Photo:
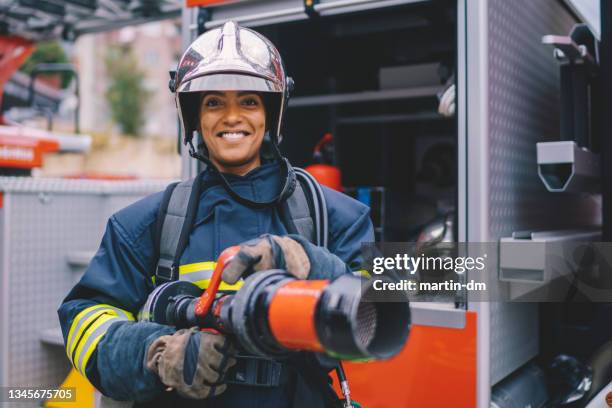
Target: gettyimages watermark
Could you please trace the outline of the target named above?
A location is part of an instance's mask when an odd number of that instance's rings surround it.
[[[577,241],[537,242],[525,241],[485,243],[442,243],[431,245],[397,242],[364,244],[362,250],[365,255],[365,269],[370,278],[364,286],[364,299],[374,301],[449,302],[461,303],[484,301],[523,302],[612,302],[612,242],[583,242]]]

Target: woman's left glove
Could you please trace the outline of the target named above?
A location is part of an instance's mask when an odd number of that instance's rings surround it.
[[[240,250],[224,269],[222,276],[223,281],[233,285],[244,275],[259,271],[273,269],[284,269],[298,279],[331,279],[351,271],[344,262],[324,248],[315,246],[299,235],[276,236],[272,235],[262,235],[261,237],[248,241],[240,245]]]
[[[237,363],[234,357],[235,351],[230,340],[221,334],[202,331],[195,327],[190,329],[182,329],[171,335],[161,336],[152,343],[147,352],[147,368],[158,375],[163,384],[175,390],[181,396],[194,399],[202,399],[216,396],[224,392],[227,386],[223,383],[225,374],[229,368]]]

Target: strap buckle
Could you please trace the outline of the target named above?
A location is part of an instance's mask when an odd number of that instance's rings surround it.
[[[228,373],[227,384],[234,384],[261,387],[276,387],[286,382],[287,376],[287,370],[283,368],[283,364],[275,361],[256,356],[246,355],[236,355],[237,365]]]
[[[173,261],[166,260],[160,258],[155,272],[156,280],[157,285],[178,280],[179,275],[177,266],[173,264]]]

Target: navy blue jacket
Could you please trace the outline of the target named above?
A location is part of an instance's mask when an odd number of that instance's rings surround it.
[[[151,342],[162,335],[174,332],[173,328],[153,323],[135,322],[137,313],[154,287],[152,275],[157,262],[155,247],[156,219],[163,193],[159,192],[147,197],[110,216],[101,245],[83,277],[67,296],[58,311],[68,356],[76,369],[87,377],[98,390],[116,400],[157,401],[180,398],[172,393],[163,393],[164,387],[155,374],[148,371],[144,364],[146,351]],[[195,223],[186,249],[182,255],[179,270],[180,279],[189,280],[204,288],[218,256],[224,249],[264,234],[287,235],[287,231],[276,208],[253,209],[237,203],[224,189],[215,173],[206,171],[201,174],[202,190]],[[352,270],[359,269],[361,262],[360,252],[361,242],[373,242],[373,230],[368,207],[339,192],[323,187],[328,208],[329,228],[329,251],[338,257]],[[179,400],[182,405],[195,404],[199,407],[240,406],[247,402],[251,406],[271,406],[272,401],[288,406],[288,389],[254,389],[255,387],[231,386],[219,397],[202,401]],[[278,195],[281,183],[278,164],[265,164],[243,176],[227,175],[232,187],[243,197],[258,201],[268,201]],[[153,402],[141,406],[154,406]]]

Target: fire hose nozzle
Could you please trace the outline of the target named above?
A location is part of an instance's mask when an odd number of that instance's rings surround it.
[[[224,333],[234,335],[242,347],[253,354],[268,358],[282,358],[294,351],[309,351],[323,353],[346,360],[387,359],[399,353],[405,345],[410,329],[410,310],[408,301],[396,302],[371,301],[373,288],[368,280],[348,274],[332,280],[298,280],[283,270],[270,270],[256,273],[246,279],[241,289],[234,294],[225,294],[215,297],[205,317],[197,313],[203,291],[190,282],[171,282],[160,286],[152,293],[141,314],[149,317],[150,321],[182,327],[212,328]]]

